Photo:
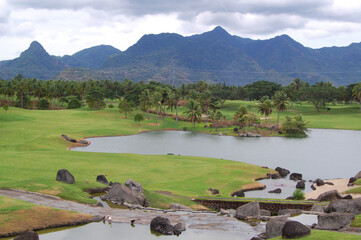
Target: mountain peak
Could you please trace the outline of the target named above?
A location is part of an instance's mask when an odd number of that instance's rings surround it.
[[[33,41],[30,45],[28,49],[23,52],[22,52],[20,56],[31,55],[35,54],[39,55],[40,54],[45,55],[49,55],[40,43],[36,41]]]
[[[230,36],[230,35],[225,29],[220,26],[218,26],[214,28],[211,32],[216,34],[219,35],[226,36]]]

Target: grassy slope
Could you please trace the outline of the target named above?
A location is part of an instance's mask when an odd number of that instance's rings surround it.
[[[0,196],[0,234],[6,234],[12,232],[19,232],[29,230],[42,228],[48,226],[52,224],[59,224],[66,223],[73,220],[85,220],[90,219],[91,215],[82,214],[66,211],[45,207],[41,207],[33,204],[21,201],[6,197]]]
[[[343,233],[327,231],[312,230],[310,235],[306,237],[298,238],[296,239],[307,240],[341,240],[339,239],[346,240],[356,240],[360,239],[360,235],[355,235]],[[279,240],[284,239],[281,237],[275,237],[277,238],[272,238],[272,240]]]
[[[254,178],[265,175],[268,170],[247,164],[217,159],[179,156],[158,156],[150,155],[91,153],[67,151],[65,147],[69,144],[59,137],[63,133],[75,138],[90,136],[98,136],[132,134],[137,133],[139,128],[130,115],[129,120],[123,119],[116,109],[108,109],[100,111],[82,110],[34,111],[12,108],[5,115],[3,111],[0,115],[0,130],[2,138],[0,140],[0,151],[2,162],[2,166],[0,170],[0,187],[15,188],[55,195],[68,199],[89,203],[94,203],[82,189],[99,186],[95,181],[97,174],[105,174],[109,180],[122,182],[130,178],[143,184],[144,188],[150,191],[160,190],[191,197],[196,195],[205,196],[209,194],[207,190],[209,187],[218,188],[224,196],[228,196],[232,191],[240,189],[242,185],[252,183]],[[154,120],[143,122],[142,130],[152,130],[164,128],[181,128],[190,123],[183,123],[178,126],[172,119],[167,119],[162,125],[154,126]],[[67,168],[75,177],[77,183],[70,185],[55,181],[56,173],[61,168]],[[86,178],[89,182],[85,183]]]

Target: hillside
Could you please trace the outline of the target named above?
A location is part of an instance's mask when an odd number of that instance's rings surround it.
[[[266,40],[254,40],[231,35],[221,27],[217,27],[211,31],[187,37],[172,33],[153,34],[145,35],[136,43],[123,52],[111,46],[102,45],[82,50],[70,56],[57,57],[51,56],[36,42],[32,43],[29,49],[22,53],[20,57],[13,60],[0,62],[0,78],[7,79],[13,78],[16,74],[21,73],[26,77],[36,77],[42,79],[72,79],[78,81],[92,79],[103,79],[122,80],[126,78],[136,81],[145,81],[154,80],[177,85],[184,83],[196,82],[202,79],[209,82],[219,82],[231,85],[243,85],[260,80],[266,80],[286,84],[298,77],[305,81],[313,83],[319,81],[330,81],[337,85],[345,85],[360,81],[361,77],[361,43],[354,43],[346,47],[333,47],[317,49],[308,48],[297,42],[287,35],[282,35]]]

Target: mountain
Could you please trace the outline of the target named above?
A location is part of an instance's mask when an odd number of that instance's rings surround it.
[[[43,79],[71,79],[79,81],[91,78],[98,79],[124,80],[126,78],[136,81],[147,81],[154,80],[177,85],[203,80],[214,83],[218,82],[233,85],[243,85],[260,80],[266,80],[286,84],[298,77],[305,81],[312,83],[319,81],[330,81],[337,85],[345,85],[361,81],[361,43],[354,43],[346,47],[330,47],[318,49],[308,48],[297,42],[287,35],[278,36],[265,40],[254,40],[231,35],[221,27],[216,27],[211,31],[187,37],[173,33],[151,34],[145,35],[125,51],[121,51],[111,46],[102,45],[82,50],[70,56],[59,57],[51,56],[36,41],[18,58],[13,60],[0,62],[0,78],[10,79],[15,76],[15,70],[20,71],[26,77],[32,76]],[[38,72],[30,71],[38,68]]]

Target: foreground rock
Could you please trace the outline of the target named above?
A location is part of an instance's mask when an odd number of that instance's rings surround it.
[[[331,213],[322,213],[318,215],[318,223],[316,227],[315,226],[316,229],[325,230],[338,230],[345,227],[349,226],[353,219],[354,219],[355,215],[351,213],[338,213],[335,212]]]
[[[96,179],[96,181],[101,183],[105,185],[108,185],[109,183],[107,179],[104,175],[98,175]]]
[[[323,193],[318,196],[317,201],[330,201],[342,199],[342,197],[337,190],[330,190],[332,191],[328,191]]]
[[[182,210],[191,211],[192,209],[188,207],[177,203],[174,203],[170,205],[170,209],[177,210]]]
[[[102,200],[105,200],[114,202],[118,204],[124,204],[126,203],[134,205],[139,205],[145,207],[147,207],[149,204],[144,196],[145,195],[140,194],[134,190],[127,187],[119,183],[114,183],[108,193],[101,197]]]
[[[292,173],[290,176],[290,180],[299,181],[297,180],[302,180],[302,174],[298,173]]]
[[[126,186],[130,189],[135,191],[139,194],[143,194],[143,188],[141,184],[130,179],[129,179],[125,182],[125,186]]]
[[[287,222],[286,222],[282,230],[282,238],[289,239],[299,238],[302,237],[307,236],[311,234],[311,230],[307,227],[301,223],[296,221],[289,221]]]
[[[327,208],[326,207],[325,212],[329,212],[327,213],[333,212],[346,213],[350,213],[357,214],[355,215],[361,214],[361,198],[357,198],[359,199],[344,199],[331,201]]]
[[[39,240],[39,235],[35,232],[31,231],[27,231],[27,232],[22,233],[17,236],[17,237],[13,239],[15,240]]]
[[[272,218],[266,225],[266,233],[265,235],[267,239],[276,237],[282,235],[282,230],[286,222],[291,221],[284,217],[275,217],[277,218]]]
[[[166,235],[174,235],[172,234],[178,235],[182,232],[186,230],[186,227],[184,223],[179,223],[174,226],[172,225],[171,224],[168,218],[166,218],[158,216],[152,219],[150,225],[150,229],[159,233]]]
[[[278,166],[275,170],[279,173],[281,177],[286,177],[289,173],[290,175],[290,171],[286,169],[279,167]]]
[[[242,220],[246,220],[250,218],[259,218],[261,213],[260,208],[259,202],[257,201],[253,202],[251,202],[237,208],[236,211],[235,217],[238,219]]]
[[[62,169],[57,172],[56,180],[59,181],[61,181],[69,184],[73,184],[75,182],[75,178],[74,177],[69,171],[65,169]]]

